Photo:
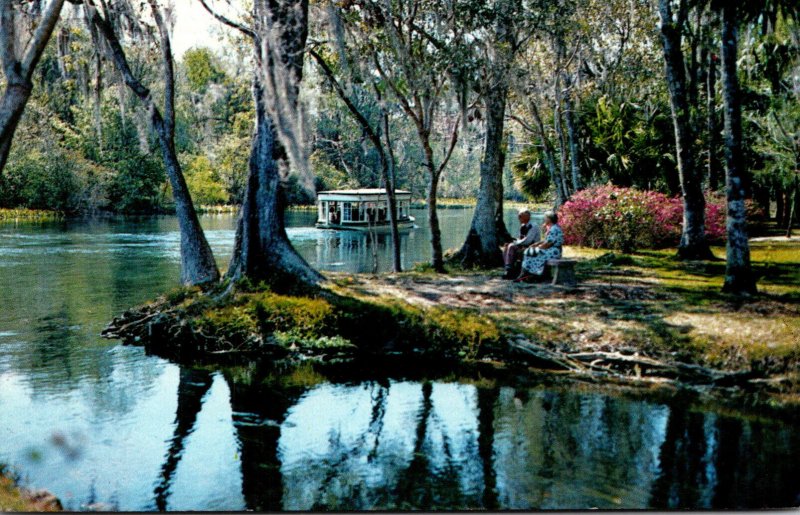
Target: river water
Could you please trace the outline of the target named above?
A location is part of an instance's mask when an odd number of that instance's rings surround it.
[[[112,316],[177,285],[179,235],[174,217],[0,225],[0,463],[10,464],[30,486],[52,490],[68,509],[169,510],[285,510],[405,508],[520,509],[553,508],[751,508],[799,505],[800,435],[797,412],[737,410],[696,401],[688,394],[631,394],[598,387],[557,384],[530,378],[514,380],[465,380],[446,375],[363,369],[322,381],[282,381],[279,375],[243,368],[212,372],[182,367],[97,336]],[[289,235],[312,265],[325,270],[371,271],[374,255],[366,235],[315,230],[312,213],[289,213]],[[220,264],[228,263],[233,236],[233,216],[204,216],[201,221]],[[421,227],[403,235],[404,266],[429,259],[423,211],[414,213]],[[467,232],[471,210],[443,210],[444,247],[456,247]],[[388,241],[381,235],[378,244],[379,269],[389,266]]]

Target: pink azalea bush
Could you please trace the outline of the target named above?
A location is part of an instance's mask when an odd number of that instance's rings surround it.
[[[578,192],[562,206],[559,214],[566,244],[620,250],[628,252],[638,248],[657,248],[678,245],[682,227],[683,205],[680,197],[671,197],[659,192],[605,185],[589,188]],[[724,195],[706,194],[706,234],[711,242],[724,241],[726,236],[726,207]],[[759,212],[748,202],[748,218],[757,217]]]

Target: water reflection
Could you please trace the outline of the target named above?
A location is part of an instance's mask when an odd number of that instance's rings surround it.
[[[33,486],[50,488],[69,509],[176,510],[442,508],[509,509],[615,507],[704,508],[786,506],[799,504],[796,471],[800,448],[794,411],[761,419],[722,412],[713,406],[696,406],[681,397],[666,400],[628,399],[607,391],[582,392],[517,384],[488,388],[454,382],[381,378],[288,387],[272,376],[191,370],[145,354],[143,350],[99,339],[99,332],[112,316],[175,286],[178,276],[178,228],[174,217],[134,220],[73,221],[29,226],[0,226],[0,459],[17,467]],[[365,271],[372,270],[373,249],[364,233],[314,230],[312,213],[289,213],[289,235],[302,254],[319,269]],[[233,215],[201,219],[220,266],[226,266],[233,240]],[[430,251],[424,213],[414,213],[421,227],[402,236],[404,267],[428,259]],[[444,247],[457,247],[468,230],[471,210],[442,210]],[[382,234],[375,245],[381,271],[390,267],[389,239]]]
[[[365,382],[356,384],[322,384],[302,392],[276,394],[275,388],[249,390],[246,386],[232,384],[234,411],[246,410],[238,422],[245,498],[249,509],[266,510],[464,509],[713,508],[795,505],[799,487],[788,470],[800,450],[797,434],[787,425],[749,421],[705,412],[688,412],[677,399],[674,406],[593,393],[510,388],[478,388],[469,384],[403,381]],[[674,426],[689,420],[699,428],[677,431]],[[737,442],[737,448],[726,452],[721,441]],[[757,427],[757,433],[742,434],[741,427]],[[770,461],[788,464],[773,467]]]

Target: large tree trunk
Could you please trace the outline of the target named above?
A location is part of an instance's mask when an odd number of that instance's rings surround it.
[[[441,231],[438,218],[437,207],[437,196],[439,180],[439,175],[432,166],[429,175],[429,180],[427,194],[427,208],[428,220],[431,234],[430,239],[432,250],[432,260],[431,264],[433,269],[438,272],[443,273],[444,269],[443,253],[441,239]]]
[[[470,228],[464,244],[453,259],[458,260],[464,268],[475,266],[489,268],[502,265],[502,258],[500,247],[511,239],[504,222],[503,205],[503,172],[505,157],[503,134],[508,85],[505,81],[496,81],[486,96],[486,131],[484,153],[480,168],[480,183],[477,201]]]
[[[323,277],[300,256],[291,244],[286,233],[284,222],[284,197],[280,174],[280,161],[286,159],[285,153],[277,139],[273,125],[266,111],[264,93],[257,79],[254,89],[256,111],[256,128],[250,155],[248,181],[237,227],[233,256],[227,274],[234,281],[246,276],[255,281],[265,281],[278,291],[292,291],[300,287],[312,287],[322,281]]]
[[[746,228],[745,199],[745,190],[743,182],[743,167],[741,108],[741,99],[737,74],[737,11],[735,3],[729,2],[724,5],[722,16],[722,69],[725,115],[725,146],[727,209],[727,222],[726,271],[723,291],[738,294],[751,294],[757,291],[751,268],[749,246]]]
[[[681,239],[678,249],[678,257],[682,259],[709,259],[713,258],[705,236],[705,202],[693,144],[695,136],[691,126],[690,106],[688,100],[684,62],[681,46],[681,19],[686,16],[681,12],[677,24],[672,17],[671,0],[659,0],[659,9],[661,20],[661,36],[665,65],[665,72],[670,99],[675,136],[677,160],[684,207],[683,226]],[[686,7],[681,5],[681,11]]]
[[[299,83],[302,78],[303,52],[307,36],[308,3],[304,0],[294,0],[286,2],[267,2],[259,0],[254,5],[256,23],[263,28],[254,42],[258,66],[266,66],[272,69],[257,71],[254,83],[254,95],[256,110],[256,128],[250,156],[248,182],[237,228],[233,255],[227,276],[234,280],[244,277],[257,281],[265,281],[278,291],[293,291],[316,288],[324,278],[301,257],[291,244],[286,233],[284,222],[285,203],[281,175],[281,165],[288,166],[287,154],[277,137],[277,128],[269,115],[262,77],[267,73],[284,73],[292,75],[291,90],[286,93],[291,102],[296,102]],[[280,46],[267,55],[263,55],[262,42],[268,40]],[[280,34],[267,34],[271,30],[279,30]]]
[[[165,167],[172,188],[181,237],[180,251],[181,259],[181,283],[189,285],[202,285],[218,281],[219,274],[213,254],[201,227],[175,151],[174,140],[174,70],[169,36],[159,9],[154,0],[150,1],[154,18],[159,29],[165,90],[164,99],[164,117],[155,105],[150,91],[133,74],[129,66],[125,53],[114,30],[106,10],[104,19],[93,5],[88,8],[91,19],[109,45],[112,58],[126,85],[139,97],[148,113],[152,126],[157,133]]]
[[[508,82],[508,72],[516,51],[513,16],[521,7],[515,2],[496,2],[497,17],[494,27],[494,38],[491,49],[494,59],[490,64],[488,81],[489,85],[484,94],[486,109],[486,129],[483,158],[480,165],[480,182],[477,201],[470,228],[463,245],[453,258],[466,268],[476,266],[488,268],[502,265],[502,256],[500,247],[511,239],[504,222],[503,203],[503,174],[505,162],[504,131],[505,114],[509,87]]]
[[[32,85],[30,81],[25,81],[7,77],[8,82],[6,85],[0,105],[0,179],[8,159],[14,135],[32,91]]]
[[[172,190],[180,231],[181,283],[189,285],[201,285],[216,282],[220,278],[218,269],[213,254],[202,229],[180,166],[174,146],[174,133],[170,134],[161,121],[156,110],[151,110],[151,117],[152,123],[158,134],[163,159]]]

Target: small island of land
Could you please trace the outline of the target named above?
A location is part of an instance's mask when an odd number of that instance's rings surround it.
[[[567,247],[565,256],[577,259],[578,286],[570,287],[502,281],[499,271],[452,271],[445,275],[419,271],[382,275],[329,273],[322,289],[314,294],[280,295],[245,282],[230,288],[228,294],[215,300],[214,292],[202,293],[197,289],[180,289],[142,308],[129,311],[113,322],[105,334],[141,344],[158,354],[181,361],[231,363],[244,358],[323,363],[362,359],[399,359],[410,356],[461,363],[489,363],[498,367],[529,367],[566,373],[575,377],[625,383],[731,387],[763,391],[774,401],[796,403],[800,389],[800,327],[798,242],[782,238],[766,238],[752,242],[753,267],[760,277],[761,293],[750,299],[719,293],[724,261],[677,261],[671,251],[644,251],[628,254]]]

